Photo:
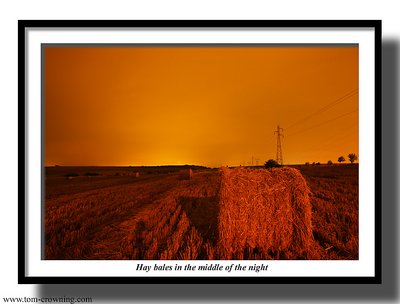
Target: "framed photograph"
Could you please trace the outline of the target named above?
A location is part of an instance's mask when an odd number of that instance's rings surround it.
[[[19,283],[234,283],[252,284],[296,283],[381,283],[381,20],[305,21],[60,21],[19,20]]]

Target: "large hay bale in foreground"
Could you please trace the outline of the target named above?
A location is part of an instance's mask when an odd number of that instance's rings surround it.
[[[274,258],[305,258],[309,249],[313,242],[311,216],[310,190],[304,178],[297,169],[284,167],[267,170],[256,170],[241,168],[231,169],[221,168],[220,211],[218,219],[219,237],[218,250],[221,259]]]

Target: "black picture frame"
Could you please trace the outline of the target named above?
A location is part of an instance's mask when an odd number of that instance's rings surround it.
[[[142,284],[146,283],[161,284],[299,284],[380,284],[382,280],[382,192],[381,188],[382,140],[382,104],[381,100],[382,90],[381,56],[382,52],[382,25],[380,20],[139,20],[18,20],[18,145],[18,189],[19,193],[18,206],[18,283],[23,284]],[[375,211],[375,259],[374,263],[375,275],[366,277],[357,276],[323,277],[311,277],[307,276],[285,277],[270,276],[260,277],[217,277],[213,276],[201,277],[143,277],[137,276],[133,277],[75,276],[27,276],[27,207],[31,201],[27,193],[28,177],[27,156],[30,152],[27,146],[27,114],[29,110],[27,95],[28,78],[27,73],[27,35],[29,29],[61,29],[63,28],[76,30],[85,29],[148,28],[184,28],[190,31],[197,28],[216,29],[242,28],[246,29],[259,28],[318,28],[322,30],[364,28],[372,29],[374,33],[375,102],[374,106],[375,120]]]

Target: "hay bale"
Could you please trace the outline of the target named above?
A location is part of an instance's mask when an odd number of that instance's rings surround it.
[[[220,259],[277,258],[305,258],[313,242],[311,216],[310,190],[304,178],[297,169],[285,167],[281,168],[253,170],[244,168],[229,169],[221,168],[220,213],[218,219],[219,236],[218,247]]]
[[[184,180],[189,180],[193,178],[193,173],[192,169],[188,168],[190,169],[184,169],[179,171],[179,179]]]

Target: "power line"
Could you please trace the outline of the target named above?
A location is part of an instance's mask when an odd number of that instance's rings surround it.
[[[306,121],[318,114],[325,112],[333,107],[354,96],[358,94],[358,89],[354,89],[337,99],[318,110],[314,112],[295,122],[285,129],[285,131]],[[281,140],[283,129],[278,126],[277,132],[276,130],[273,135],[277,134],[277,140],[276,145],[277,143],[276,158],[277,162],[283,164],[283,158],[282,153]],[[290,136],[305,132],[320,126],[336,120],[353,113],[358,111],[358,109],[342,114],[332,119],[323,122],[306,129],[301,130],[297,132],[289,134]],[[267,140],[268,145],[272,142],[272,137]]]
[[[307,120],[316,115],[324,112],[337,105],[353,96],[357,95],[358,93],[358,89],[355,89],[346,94],[332,102],[315,112],[311,113],[311,114],[299,120],[285,128],[285,131]]]
[[[326,140],[322,141],[318,141],[318,143],[314,143],[314,145],[308,145],[306,146],[307,150],[305,151],[311,151],[314,153],[325,152],[327,147],[333,145],[333,144],[337,145],[340,141],[350,136],[352,131],[359,125],[357,123],[353,123],[350,127],[347,128],[345,132],[341,133],[336,133],[335,135],[331,136]]]
[[[332,146],[339,146],[342,141],[350,136],[355,128],[359,125],[355,122],[347,128],[345,132],[336,133],[333,136],[327,137],[311,145],[302,145],[301,148],[297,148],[297,152],[302,155],[307,154],[309,158],[315,157],[309,155],[317,155],[323,153],[330,153],[332,149]],[[333,158],[330,160],[334,160],[332,154],[329,158]]]
[[[286,136],[292,136],[315,128],[328,123],[336,120],[351,114],[356,112],[359,110],[357,109],[352,111],[351,111],[338,116],[334,118],[323,122],[319,124],[313,126],[309,128],[304,129],[300,131],[292,133]]]

